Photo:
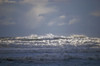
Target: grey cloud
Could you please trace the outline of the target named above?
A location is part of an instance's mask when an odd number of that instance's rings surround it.
[[[96,16],[100,16],[100,11],[95,11],[91,13],[91,15]]]
[[[16,3],[16,1],[12,0],[0,0],[0,4],[5,3]]]
[[[70,22],[68,23],[69,25],[79,22],[79,19],[78,18],[74,18],[68,21]]]
[[[54,25],[58,26],[62,26],[66,24],[64,21],[66,17],[65,15],[60,15],[62,16],[59,16],[51,20],[48,24],[48,26],[53,26]]]
[[[12,18],[7,18],[5,19],[0,19],[0,25],[5,25],[6,26],[11,25],[15,25],[17,23],[13,22]]]

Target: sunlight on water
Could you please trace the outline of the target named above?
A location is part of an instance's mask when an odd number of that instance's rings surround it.
[[[59,36],[51,34],[46,34],[48,35],[33,35],[22,37],[4,37],[0,38],[0,59],[9,59],[26,60],[37,60],[35,61],[43,60],[47,60],[49,61],[54,60],[58,60],[75,59],[100,59],[100,38],[96,38],[88,37],[84,35],[77,35],[63,36]]]

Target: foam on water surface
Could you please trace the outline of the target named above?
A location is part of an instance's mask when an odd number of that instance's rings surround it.
[[[48,34],[43,36],[41,35],[33,35],[22,37],[10,37],[0,38],[0,59],[9,59],[26,60],[51,60],[49,61],[54,60],[58,60],[75,59],[100,59],[100,38],[96,38],[88,37],[84,35],[79,35],[63,36],[58,36],[50,34]]]

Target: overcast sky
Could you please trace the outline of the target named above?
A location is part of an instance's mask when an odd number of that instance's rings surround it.
[[[0,0],[0,35],[1,37],[10,36],[24,36],[32,34],[36,34],[43,35],[49,33],[51,33],[57,35],[62,35],[79,34],[83,34],[88,36],[99,37],[100,37],[100,0]]]

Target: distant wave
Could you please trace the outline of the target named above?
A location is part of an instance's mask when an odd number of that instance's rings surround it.
[[[31,60],[59,60],[70,59],[74,58],[85,59],[100,59],[100,38],[86,37],[88,36],[82,35],[77,35],[63,36],[59,36],[51,34],[48,34],[43,36],[41,35],[33,35],[22,37],[7,37],[3,38],[5,37],[0,38],[0,59],[22,59],[26,60],[24,59]]]

